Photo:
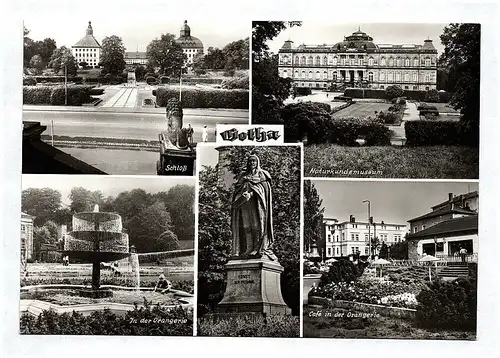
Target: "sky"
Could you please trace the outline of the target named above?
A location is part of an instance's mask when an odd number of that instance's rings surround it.
[[[195,186],[195,177],[166,177],[150,176],[146,177],[136,176],[110,176],[88,175],[23,175],[22,180],[22,189],[35,188],[43,188],[47,187],[57,190],[61,193],[63,204],[70,205],[69,195],[73,187],[83,187],[91,191],[101,190],[104,196],[116,196],[120,193],[126,191],[130,191],[134,189],[142,189],[151,194],[163,191],[167,191],[172,187],[176,185],[183,184]]]
[[[351,214],[359,221],[366,221],[368,216],[367,203],[362,203],[363,200],[370,200],[371,214],[376,222],[384,221],[385,223],[400,224],[407,224],[408,220],[425,214],[430,211],[432,206],[448,200],[448,192],[457,195],[478,190],[478,182],[452,182],[434,181],[430,182],[400,181],[344,181],[312,180],[325,207],[324,217],[337,219],[341,222],[348,221]]]
[[[127,51],[146,51],[146,46],[154,39],[165,33],[170,33],[178,37],[182,25],[186,19],[191,29],[191,35],[200,39],[203,43],[206,51],[210,46],[222,48],[230,42],[249,37],[251,32],[251,23],[237,20],[229,16],[224,16],[224,21],[220,21],[220,14],[216,14],[208,8],[204,10],[209,4],[198,4],[196,11],[193,11],[193,4],[186,5],[183,1],[169,2],[151,1],[144,3],[139,2],[95,1],[78,2],[74,1],[62,2],[53,1],[49,2],[24,1],[22,5],[18,5],[18,11],[21,15],[25,25],[30,31],[28,36],[34,40],[42,40],[47,37],[55,39],[57,46],[72,46],[85,35],[90,20],[94,31],[94,36],[101,44],[104,37],[114,35],[121,37]]]
[[[444,50],[439,38],[447,24],[427,23],[428,24],[410,23],[403,24],[371,23],[360,23],[332,24],[317,22],[303,21],[302,26],[289,28],[283,31],[274,39],[268,43],[272,52],[277,53],[287,39],[294,42],[295,48],[301,44],[314,45],[328,44],[332,45],[343,40],[344,36],[348,36],[359,29],[373,38],[374,44],[418,44],[422,45],[427,38],[431,39],[439,54]]]

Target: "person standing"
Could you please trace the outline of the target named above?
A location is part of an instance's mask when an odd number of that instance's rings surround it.
[[[204,142],[208,142],[208,129],[206,125],[205,125],[203,129],[202,136],[202,141]]]
[[[188,129],[187,133],[189,144],[192,144],[193,142],[193,138],[194,130],[191,125],[192,124],[188,124]]]
[[[467,255],[467,250],[463,247],[461,247],[460,252],[459,250],[460,254],[462,263],[465,263],[466,253]]]

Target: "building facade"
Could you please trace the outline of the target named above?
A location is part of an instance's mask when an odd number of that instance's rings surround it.
[[[81,62],[86,62],[88,67],[98,68],[100,60],[101,52],[101,47],[99,43],[95,38],[93,34],[93,29],[90,21],[89,21],[85,36],[79,40],[76,44],[72,46],[72,53],[75,58],[77,65],[80,65]]]
[[[478,244],[478,228],[479,196],[477,191],[472,192],[455,196],[451,193],[448,194],[448,200],[440,203],[432,207],[430,212],[421,216],[409,220],[411,233],[407,236],[408,246],[408,258],[412,260],[416,260],[420,258],[425,254],[451,260],[457,259],[461,248],[466,249],[470,259],[477,260]]]
[[[146,52],[141,52],[138,51],[134,52],[125,52],[124,57],[125,63],[128,65],[147,65],[148,61],[146,54]]]
[[[180,36],[176,39],[176,43],[182,47],[183,51],[187,55],[186,65],[193,63],[193,59],[194,59],[196,55],[201,54],[203,55],[204,51],[204,47],[202,41],[196,37],[191,36],[191,29],[187,24],[187,20],[185,20],[183,25],[180,30]]]
[[[33,259],[33,225],[35,217],[25,213],[21,213],[21,257],[22,263]]]
[[[279,51],[279,76],[287,78],[292,78],[294,86],[321,89],[328,88],[330,84],[335,84],[341,87],[364,87],[378,89],[384,89],[392,85],[398,85],[405,90],[423,90],[436,89],[437,77],[437,51],[430,39],[425,40],[423,45],[415,44],[404,44],[400,45],[388,44],[375,44],[372,37],[359,30],[344,38],[344,40],[333,45],[307,45],[303,44],[297,47],[293,47],[293,41],[286,41]]]
[[[406,224],[389,224],[382,221],[379,223],[375,223],[370,224],[365,221],[356,221],[355,217],[351,215],[349,221],[339,222],[335,219],[327,219],[323,221],[326,241],[325,247],[326,253],[326,257],[338,257],[352,255],[358,252],[362,255],[369,255],[369,236],[372,240],[378,238],[380,245],[373,250],[375,255],[379,253],[381,243],[385,243],[388,247],[404,240],[407,229]]]

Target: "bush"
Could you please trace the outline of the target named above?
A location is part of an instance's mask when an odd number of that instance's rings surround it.
[[[169,336],[191,336],[193,332],[193,321],[190,313],[179,307],[172,309],[163,308],[159,306],[151,306],[146,300],[144,307],[139,308],[136,306],[133,311],[129,311],[123,316],[117,316],[108,309],[93,312],[89,317],[76,312],[60,314],[50,310],[44,310],[37,318],[27,313],[23,313],[20,318],[20,334],[61,334],[119,335],[136,335],[141,336],[146,335]]]
[[[64,83],[65,81],[65,77],[63,76],[36,76],[35,78],[38,84],[39,83]],[[66,81],[73,83],[82,83],[83,78],[79,76],[68,76]]]
[[[182,108],[224,108],[245,109],[249,108],[249,90],[227,90],[213,89],[191,88],[184,88],[182,91]],[[174,98],[179,98],[179,88],[165,87],[163,88],[158,88],[156,92],[157,104],[161,107],[166,107],[169,99]]]
[[[369,89],[349,88],[344,91],[344,96],[349,96],[353,98],[362,98],[364,93],[364,98],[379,99],[391,99],[395,97],[388,97],[385,90],[381,89]],[[411,90],[404,90],[400,97],[404,96],[406,100],[420,101],[424,101],[427,91]],[[440,101],[445,102],[449,102],[450,94],[446,92],[439,92],[440,97]]]
[[[249,77],[247,76],[243,76],[241,77],[236,77],[225,79],[222,81],[221,86],[223,89],[249,89]]]
[[[405,123],[405,133],[407,141],[406,144],[409,146],[420,146],[443,145],[456,145],[460,144],[459,122],[451,121],[438,121],[440,122],[423,120],[421,121],[410,121]]]
[[[348,282],[355,281],[361,276],[364,270],[364,266],[355,264],[353,262],[346,260],[338,260],[337,262],[333,263],[330,267],[329,271],[323,274],[321,278],[320,287],[330,283]]]
[[[440,100],[439,92],[435,89],[431,89],[426,92],[424,100],[427,102],[438,103]]]
[[[30,76],[28,77],[23,78],[23,86],[36,86],[37,82],[35,77]]]
[[[400,97],[403,96],[403,90],[400,86],[394,85],[390,86],[389,85],[385,91],[386,97],[387,99],[391,99],[396,97]]]
[[[300,324],[299,317],[284,315],[270,314],[265,317],[248,317],[244,316],[240,317],[225,319],[220,319],[215,321],[211,318],[200,318],[198,322],[198,336],[205,336],[234,337],[283,337],[288,338],[299,337],[300,331]]]
[[[163,84],[168,84],[170,82],[170,78],[167,76],[161,76],[160,79],[160,83]],[[149,77],[150,79],[152,78],[150,77]]]
[[[50,99],[53,86],[23,86],[23,104],[50,104]]]
[[[104,92],[104,88],[91,88],[90,91],[90,95],[96,95],[94,96],[102,95]]]
[[[446,103],[450,102],[452,95],[451,93],[444,91],[440,91],[438,92],[439,98],[439,102],[442,103]]]
[[[77,85],[73,86],[69,86],[67,89],[67,105],[78,106],[82,105],[82,104],[91,102],[91,97],[90,92],[93,87],[88,85]],[[52,87],[52,91],[50,97],[50,105],[65,105],[65,86],[55,86],[57,87]]]
[[[390,111],[390,107],[389,110],[389,112],[385,112],[381,111],[378,113],[378,118],[382,119],[384,124],[393,125],[399,125],[401,122],[398,113],[397,113]]]
[[[151,76],[147,76],[146,78],[146,82],[148,85],[152,85],[157,83],[157,81],[155,77]]]
[[[304,96],[311,95],[312,93],[312,91],[310,87],[295,87],[293,91],[295,97],[300,96]]]
[[[416,315],[416,321],[419,326],[425,328],[435,328],[457,330],[472,331],[476,331],[477,311],[477,284],[475,279],[460,278],[453,281],[443,281],[439,280],[432,283],[428,290],[422,290],[417,296],[418,305]]]

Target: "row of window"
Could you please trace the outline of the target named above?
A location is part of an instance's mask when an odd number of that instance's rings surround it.
[[[327,242],[333,242],[335,236],[336,242],[339,242],[339,235],[330,235],[330,233],[327,237]],[[359,241],[360,237],[360,233],[351,233],[351,241]],[[379,236],[380,240],[383,241],[387,242],[389,237],[387,233],[380,233]],[[400,242],[403,235],[399,234],[394,234],[393,236],[394,240],[392,241],[396,242]],[[342,241],[346,241],[344,233],[342,233],[340,239]],[[368,241],[368,234],[364,233],[364,242]],[[369,236],[373,238],[374,234],[372,232]],[[425,229],[425,224],[424,227]]]
[[[340,249],[337,247],[335,251],[332,251],[332,248],[328,248],[327,251],[327,256],[331,256],[330,257],[334,255],[336,256],[340,256],[341,254]],[[351,247],[351,254],[355,254],[358,252],[360,252],[359,247]],[[369,248],[367,247],[365,247],[364,252],[365,255],[368,255],[368,252]]]
[[[308,87],[310,88],[315,87],[316,89],[327,88],[327,83],[308,83],[300,82],[299,84],[298,82],[298,87]],[[410,88],[410,86],[406,85],[404,85],[404,89],[407,90],[411,89]],[[415,90],[419,90],[418,86],[412,86],[412,89]],[[424,90],[425,89],[427,91],[432,88],[429,87],[431,86],[425,86]],[[382,89],[386,88],[385,87],[385,85],[381,85],[377,88]]]
[[[419,81],[417,73],[413,73],[411,77],[409,73],[402,74],[401,72],[388,72],[386,77],[386,72],[380,72],[378,81],[383,82],[383,81],[392,82],[410,82],[410,77],[412,82],[417,82]],[[313,71],[309,71],[306,78],[306,71],[302,71],[296,70],[294,73],[294,78],[303,78],[314,79],[321,80],[319,79],[328,80],[328,72],[326,71],[321,72],[317,70],[315,76]],[[435,82],[435,78],[434,74],[428,73],[424,75],[423,81],[427,83],[431,82]],[[376,79],[373,72],[368,72],[368,81],[373,83]],[[333,72],[333,81],[337,81],[338,77],[337,72]],[[283,70],[283,77],[287,78],[289,75],[287,70]],[[346,80],[344,76],[342,76],[342,80]]]
[[[297,65],[349,65],[353,66],[358,65],[366,65],[366,62],[362,56],[346,58],[346,56],[341,56],[340,59],[336,56],[332,57],[324,56],[322,59],[319,55],[314,58],[311,56],[307,57],[305,56],[300,57],[295,55],[293,63]],[[435,58],[427,57],[420,60],[417,56],[412,59],[409,57],[404,58],[398,57],[395,60],[392,56],[386,59],[383,55],[380,59],[380,66],[399,67],[407,67],[414,66],[412,67],[424,66],[429,67],[435,64]],[[280,57],[280,64],[287,65],[291,65],[291,58],[286,55]],[[374,66],[378,65],[377,59],[370,57],[368,60],[368,66]]]
[[[83,54],[76,54],[75,58],[80,58],[95,57],[93,58],[97,57],[96,54],[97,53],[85,53]]]
[[[351,224],[346,224],[330,225],[326,226],[327,230],[331,231],[335,231],[337,229],[345,229],[350,227],[353,228],[358,228],[358,225],[363,226],[367,229],[369,228],[369,224],[360,224],[355,223]],[[391,227],[393,226],[389,227],[392,229],[399,230],[403,228],[403,226],[397,226]],[[383,230],[387,229],[387,225],[378,225],[377,223],[377,227],[379,227]]]
[[[78,52],[82,53],[83,52],[97,52],[98,49],[96,48],[75,48],[75,51]]]

